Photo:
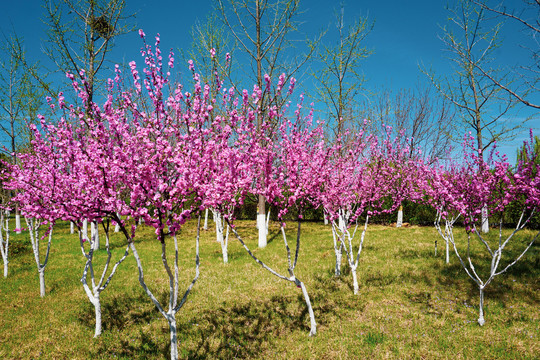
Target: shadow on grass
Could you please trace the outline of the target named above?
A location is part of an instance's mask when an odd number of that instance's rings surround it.
[[[223,359],[252,357],[257,358],[271,346],[274,338],[286,336],[298,330],[308,337],[310,326],[309,315],[300,288],[297,295],[275,295],[266,300],[262,293],[257,300],[238,300],[234,303],[224,303],[219,307],[203,313],[197,311],[187,320],[177,322],[179,358],[196,359]],[[102,315],[104,331],[128,331],[131,327],[138,332],[127,336],[121,335],[120,345],[113,348],[104,345],[100,352],[113,356],[144,359],[157,357],[164,358],[169,357],[169,329],[161,315],[154,307],[149,307],[146,295],[142,293],[135,295],[125,295],[112,298],[102,297]],[[339,280],[325,273],[315,277],[309,293],[318,326],[324,325],[336,315],[336,309],[347,304],[332,294],[341,292]],[[79,313],[79,321],[89,328],[93,328],[95,321],[94,307],[86,301]],[[150,329],[131,325],[140,325],[150,323],[156,320],[164,324],[160,339],[156,340]],[[156,296],[160,300],[165,300],[167,293],[163,292]],[[282,286],[294,286],[285,282]]]
[[[117,330],[121,331],[127,327],[133,325],[148,323],[153,319],[162,317],[156,308],[148,306],[149,300],[146,294],[142,292],[135,296],[130,296],[126,294],[111,298],[106,295],[101,298],[102,316],[102,326],[104,331],[111,330]],[[78,315],[78,319],[84,326],[95,327],[95,313],[94,306],[87,300],[81,307]]]
[[[288,296],[276,295],[267,300],[249,300],[233,304],[225,304],[218,308],[192,318],[188,321],[178,325],[179,339],[179,353],[181,357],[191,359],[206,359],[259,358],[261,354],[270,348],[274,338],[286,336],[294,331],[302,331],[307,338],[309,331],[309,316],[302,294],[295,296]],[[324,324],[327,317],[332,315],[334,308],[320,296],[320,291],[315,291],[311,300],[318,325]],[[187,347],[181,346],[187,342]]]

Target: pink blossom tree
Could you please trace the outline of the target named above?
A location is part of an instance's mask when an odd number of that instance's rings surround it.
[[[339,275],[341,257],[340,252],[345,250],[347,260],[353,279],[353,293],[358,295],[359,287],[357,277],[357,270],[370,217],[385,213],[394,212],[404,199],[419,200],[421,191],[418,190],[423,184],[418,177],[418,170],[422,160],[418,157],[410,157],[410,148],[402,146],[401,135],[391,138],[392,129],[387,127],[385,136],[380,140],[373,136],[365,137],[360,133],[356,139],[355,151],[351,150],[344,156],[339,157],[339,151],[336,163],[332,165],[331,177],[321,194],[321,199],[332,222],[334,249],[336,253],[336,275]],[[358,221],[361,216],[366,216],[357,251],[353,244],[358,228]]]
[[[532,150],[532,141],[524,145],[525,151],[530,153],[528,158],[532,161],[521,161],[513,173],[505,155],[499,155],[495,147],[486,162],[471,145],[472,137],[466,137],[464,144],[464,160],[458,172],[450,178],[452,182],[444,182],[438,186],[445,189],[445,202],[462,216],[467,235],[467,248],[465,260],[458,248],[454,239],[452,227],[449,226],[448,237],[462,266],[467,274],[476,284],[479,290],[479,314],[478,323],[484,326],[484,290],[493,281],[496,276],[501,275],[522,258],[538,237],[540,232],[533,236],[516,258],[502,262],[503,252],[516,233],[525,228],[540,203],[540,197],[538,171],[538,165],[534,163],[535,154]],[[472,237],[476,237],[491,257],[491,264],[487,275],[480,273],[475,267],[471,257],[470,245]],[[482,212],[485,207],[493,214],[499,214],[500,218],[499,227],[499,235],[496,243],[491,242],[483,235],[479,226],[482,222]],[[503,215],[511,202],[519,202],[522,207],[522,213],[514,230],[507,236],[503,236]]]

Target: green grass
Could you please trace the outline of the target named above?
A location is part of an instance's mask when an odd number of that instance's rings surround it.
[[[302,229],[302,246],[296,274],[308,287],[318,326],[316,337],[309,338],[309,317],[299,289],[291,283],[278,279],[257,265],[234,238],[230,239],[229,264],[222,264],[220,247],[212,230],[203,233],[201,240],[201,275],[185,305],[177,315],[180,358],[190,359],[242,358],[263,359],[359,359],[363,358],[430,359],[494,359],[539,358],[540,246],[536,243],[520,262],[489,285],[486,291],[485,327],[478,326],[478,295],[476,285],[469,279],[452,252],[449,266],[444,263],[443,242],[432,227],[417,227],[397,229],[374,225],[369,226],[358,270],[360,294],[352,295],[352,279],[344,263],[342,278],[333,277],[334,259],[330,229],[321,224],[305,223]],[[121,266],[117,275],[101,296],[104,332],[100,338],[93,339],[94,313],[80,282],[84,261],[76,238],[69,234],[68,224],[59,224],[55,229],[49,264],[46,270],[46,298],[39,298],[39,281],[27,234],[13,235],[9,278],[0,278],[0,359],[159,359],[168,357],[169,336],[167,322],[157,311],[138,283],[136,264],[131,254]],[[160,259],[160,247],[147,227],[137,238],[137,249],[142,258],[147,283],[163,302],[167,298],[168,284]],[[271,228],[269,245],[264,249],[257,249],[257,235],[254,222],[239,222],[239,232],[258,257],[282,274],[286,274],[286,253],[276,224]],[[195,222],[191,221],[182,231],[180,242],[181,289],[185,289],[194,275]],[[472,249],[480,272],[489,267],[489,259],[475,238]],[[515,256],[533,232],[524,231],[508,250]],[[116,234],[112,241],[114,255],[117,260],[125,249],[123,239]],[[97,277],[106,254],[103,249],[96,256]],[[466,238],[462,229],[457,229],[459,246],[463,251]],[[295,227],[291,222],[289,243],[294,247]],[[434,256],[434,240],[438,240],[438,256]]]

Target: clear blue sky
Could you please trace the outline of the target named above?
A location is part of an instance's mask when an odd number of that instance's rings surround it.
[[[454,0],[443,1],[435,0],[406,1],[400,0],[374,1],[351,1],[345,2],[345,22],[351,21],[360,16],[366,17],[374,23],[374,29],[367,38],[366,45],[375,52],[363,63],[363,71],[367,79],[367,88],[374,90],[384,87],[396,91],[401,88],[414,88],[418,82],[428,82],[427,77],[419,71],[419,63],[432,68],[440,75],[451,74],[451,69],[442,41],[438,38],[442,33],[440,26],[445,24],[449,13],[445,8],[447,4],[452,4]],[[197,19],[203,21],[212,8],[212,0],[185,1],[173,0],[126,0],[128,13],[137,12],[135,21],[137,27],[143,29],[148,36],[154,35],[159,32],[162,40],[162,49],[188,48],[191,43],[191,28]],[[13,29],[24,38],[28,56],[33,59],[42,59],[41,50],[41,41],[45,39],[45,27],[41,20],[44,13],[42,6],[46,1],[34,0],[4,1],[0,15],[0,28],[5,33],[9,33]],[[303,22],[299,30],[307,36],[312,36],[321,30],[333,25],[340,2],[324,0],[303,0],[300,7],[305,11],[301,18]],[[528,54],[516,45],[523,36],[513,24],[507,24],[503,33],[503,47],[496,53],[502,66],[512,66],[525,60]],[[115,53],[120,61],[140,60],[139,50],[141,43],[136,33],[131,33],[119,40]],[[515,153],[515,148],[526,133],[515,141],[504,146],[503,150],[513,158]],[[521,110],[511,115],[507,121],[519,121],[532,112]],[[507,1],[505,5],[510,8],[521,8],[521,1],[517,0]],[[540,134],[540,121],[537,117],[529,125],[535,129],[535,134]],[[540,103],[540,93],[534,99]]]

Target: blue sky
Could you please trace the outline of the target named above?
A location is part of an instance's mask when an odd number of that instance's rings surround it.
[[[421,64],[436,71],[438,75],[450,74],[452,70],[442,42],[438,37],[442,34],[441,26],[447,23],[448,12],[445,8],[447,4],[452,4],[453,0],[446,1],[428,0],[414,1],[389,0],[385,1],[345,1],[345,23],[349,22],[360,16],[366,17],[375,24],[365,43],[374,53],[364,61],[362,70],[367,79],[366,88],[373,91],[383,87],[396,91],[401,88],[413,88],[419,83],[426,83],[429,79],[418,70]],[[197,19],[203,21],[212,9],[212,0],[185,1],[173,0],[127,0],[127,13],[137,13],[134,22],[149,36],[159,32],[162,40],[162,49],[187,49],[191,43],[191,28]],[[6,1],[0,14],[0,28],[5,34],[14,30],[24,38],[28,56],[33,59],[41,59],[46,63],[41,53],[41,41],[45,39],[45,26],[42,22],[44,11],[41,6],[46,1],[32,0]],[[304,12],[301,16],[302,23],[299,29],[305,36],[309,37],[326,28],[332,28],[340,2],[324,0],[305,0],[300,4]],[[517,46],[523,35],[514,24],[507,23],[503,33],[503,46],[496,54],[502,66],[513,66],[528,59],[528,54]],[[115,56],[120,61],[140,60],[139,51],[141,43],[135,31],[118,40]],[[503,146],[503,150],[513,158],[515,153],[515,148],[526,134],[524,133],[513,142]],[[531,111],[521,109],[514,112],[507,120],[517,122],[531,114]],[[540,120],[537,118],[528,124],[534,128],[536,134],[540,134]],[[508,8],[521,7],[521,0],[504,1]],[[535,100],[540,103],[540,95],[536,94]],[[331,41],[331,32],[329,32],[327,41]]]

